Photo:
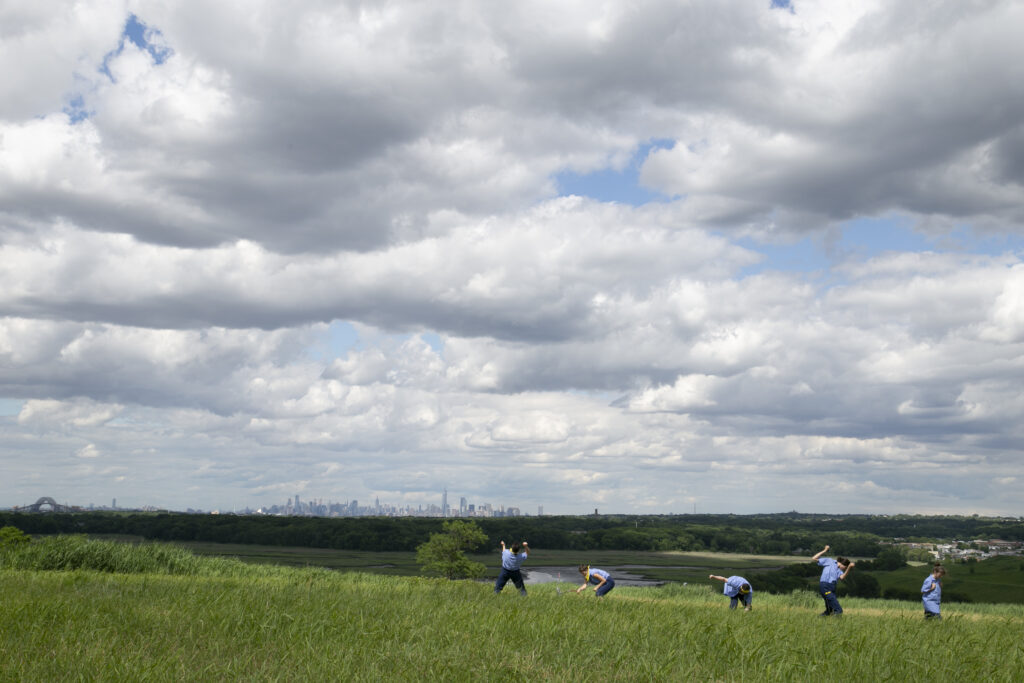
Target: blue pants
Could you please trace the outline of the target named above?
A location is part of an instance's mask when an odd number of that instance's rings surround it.
[[[614,587],[615,583],[613,579],[609,578],[604,584],[597,589],[596,594],[599,597],[604,595],[611,591]]]
[[[829,615],[835,614],[838,615],[843,613],[842,609],[836,595],[836,583],[820,582],[819,589],[820,594],[825,602],[825,610],[824,614]]]
[[[735,596],[732,596],[730,602],[730,609],[735,609],[738,602],[742,602],[745,607],[750,607],[752,603],[752,593],[740,593]]]
[[[522,575],[520,569],[510,570],[502,567],[495,584],[494,593],[500,593],[508,581],[512,580],[513,584],[519,589],[521,595],[526,595],[526,592]]]

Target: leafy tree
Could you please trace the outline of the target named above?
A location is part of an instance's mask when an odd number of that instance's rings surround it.
[[[9,549],[14,549],[27,543],[32,539],[16,527],[10,526],[3,526],[0,530],[0,550]]]
[[[906,551],[906,559],[911,561],[930,562],[934,561],[934,555],[929,550],[922,548],[918,548],[914,549],[910,549]]]
[[[487,541],[487,536],[476,523],[454,520],[444,522],[442,532],[431,534],[428,541],[419,545],[416,550],[416,560],[425,573],[439,575],[449,579],[479,578],[485,575],[486,568],[482,563],[472,561],[465,557],[464,552],[474,550]]]
[[[891,547],[879,552],[873,563],[873,569],[878,570],[885,570],[889,571],[899,569],[906,566],[906,561],[904,556],[900,549],[895,547]]]
[[[881,597],[882,593],[880,584],[876,578],[870,574],[859,572],[851,572],[840,586],[838,591],[841,596],[846,595],[855,597],[872,598],[876,598]]]

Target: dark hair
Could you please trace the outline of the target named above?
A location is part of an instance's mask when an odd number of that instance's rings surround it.
[[[582,574],[586,573],[589,567],[588,565],[584,564],[580,564],[578,567],[578,571]]]
[[[946,570],[942,564],[937,562],[933,568],[933,573],[937,573],[940,575],[946,575]]]
[[[517,554],[519,553],[521,549],[521,545],[518,543],[514,543],[511,548],[511,550],[513,554]]]
[[[750,592],[751,588],[752,587],[748,584],[750,583],[745,583],[741,586],[741,590],[745,593]]]
[[[849,559],[841,556],[836,557],[836,562],[845,566],[845,565],[849,565],[850,561]]]

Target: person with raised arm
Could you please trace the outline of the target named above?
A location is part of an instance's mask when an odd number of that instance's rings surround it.
[[[527,595],[521,570],[522,563],[527,559],[529,551],[528,542],[524,541],[512,545],[508,550],[503,539],[501,543],[502,566],[494,587],[495,594],[499,594],[510,579],[523,597]]]
[[[838,580],[844,580],[855,563],[845,557],[839,556],[834,559],[821,557],[830,549],[830,545],[825,545],[824,549],[813,556],[812,561],[823,567],[819,585],[819,591],[825,603],[825,611],[819,615],[824,617],[833,616],[841,616],[843,611],[836,594]]]

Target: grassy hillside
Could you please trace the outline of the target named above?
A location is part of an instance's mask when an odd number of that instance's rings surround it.
[[[617,588],[604,599],[570,593],[569,584],[533,586],[525,599],[510,591],[494,597],[489,584],[249,565],[224,559],[175,557],[176,550],[163,550],[158,561],[146,560],[141,574],[124,561],[106,562],[108,571],[13,569],[18,564],[5,559],[0,575],[0,680],[450,680],[461,681],[530,679],[569,681],[648,680],[804,680],[826,676],[858,680],[914,679],[1015,681],[1024,679],[1023,608],[1011,605],[945,605],[943,622],[923,622],[917,603],[845,599],[843,619],[817,619],[821,601],[809,592],[780,596],[756,594],[753,612],[729,611],[718,586],[674,586],[657,589]],[[61,560],[69,567],[104,561],[102,547],[85,554],[68,545]]]
[[[1004,556],[978,562],[946,564],[947,573],[942,582],[944,596],[951,601],[962,595],[974,602],[1011,603],[1024,604],[1024,558]],[[918,596],[923,581],[930,572],[930,565],[918,567],[909,567],[889,572],[873,572],[884,590],[904,592],[908,595]]]

